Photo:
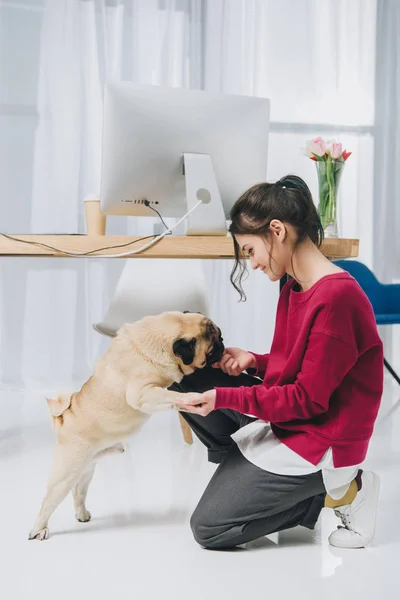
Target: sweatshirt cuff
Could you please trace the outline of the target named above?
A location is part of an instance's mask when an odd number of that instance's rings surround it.
[[[215,387],[216,393],[215,410],[220,409],[225,409],[229,408],[240,412],[241,401],[240,394],[240,388],[232,388],[222,387],[224,388]]]
[[[251,373],[249,373],[249,374],[258,376],[263,378],[265,374],[269,357],[269,354],[263,355],[255,353],[251,351],[248,351],[255,357],[256,361],[256,369],[252,368],[250,369]],[[249,372],[249,369],[246,371]]]

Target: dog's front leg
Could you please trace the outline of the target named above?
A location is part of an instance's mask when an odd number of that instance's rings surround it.
[[[136,387],[128,388],[126,394],[127,403],[134,408],[146,414],[152,414],[159,411],[175,408],[174,400],[200,400],[201,394],[193,392],[189,393],[181,393],[172,391],[156,386],[147,385],[140,389],[140,392]]]

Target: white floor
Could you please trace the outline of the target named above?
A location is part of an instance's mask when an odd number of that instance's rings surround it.
[[[400,598],[400,523],[397,512],[400,505],[400,389],[388,382],[375,434],[365,466],[380,472],[382,485],[377,533],[374,545],[363,550],[339,550],[328,547],[327,536],[338,524],[333,512],[325,508],[315,532],[300,528],[263,538],[236,551],[212,552],[198,547],[192,538],[189,526],[189,516],[215,468],[206,461],[205,452],[199,441],[188,447],[182,442],[177,415],[166,413],[155,416],[138,436],[132,440],[125,455],[107,457],[100,462],[89,494],[88,507],[92,514],[92,522],[83,525],[75,521],[70,497],[57,510],[50,522],[50,539],[44,543],[27,539],[45,489],[53,444],[53,435],[42,395],[4,391],[0,393],[0,505],[2,520],[0,539],[0,598],[7,600],[119,599],[126,596],[142,600],[162,598],[200,600],[259,598],[333,599],[350,594],[353,598],[394,600]]]

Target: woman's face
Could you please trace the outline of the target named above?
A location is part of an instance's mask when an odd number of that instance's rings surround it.
[[[244,255],[249,257],[251,268],[254,270],[260,269],[268,276],[271,281],[277,281],[286,274],[288,265],[290,265],[290,261],[291,253],[288,247],[286,227],[279,221],[271,221],[271,234],[269,240],[256,235],[235,234],[235,237],[242,250]]]

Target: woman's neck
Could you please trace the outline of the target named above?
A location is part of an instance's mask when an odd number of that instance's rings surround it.
[[[327,275],[337,273],[343,270],[331,263],[311,241],[307,240],[300,244],[294,252],[292,261],[287,268],[287,273],[297,281],[301,290],[305,291],[314,285],[318,280]]]

